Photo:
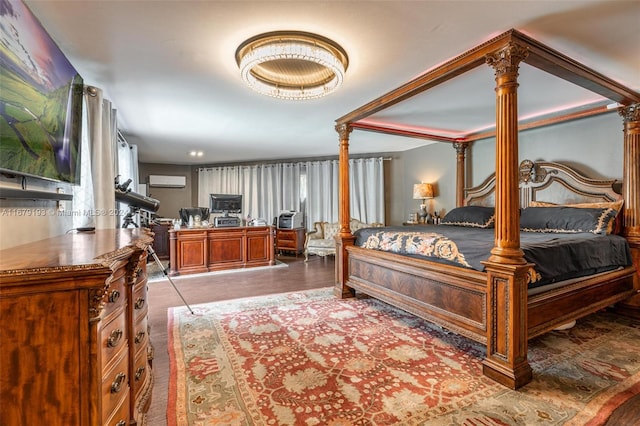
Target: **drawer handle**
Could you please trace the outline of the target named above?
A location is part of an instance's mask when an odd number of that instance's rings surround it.
[[[145,299],[143,298],[138,298],[136,301],[134,306],[136,310],[142,309],[144,307],[145,303]]]
[[[115,425],[118,426],[126,426],[126,422],[125,420],[121,420]]]
[[[118,290],[114,290],[109,293],[108,300],[110,303],[114,303],[118,300],[120,296],[120,292]]]
[[[114,329],[111,333],[108,339],[107,340],[107,346],[111,348],[116,347],[123,335],[123,331],[119,329]]]
[[[136,279],[142,275],[143,271],[144,270],[140,267],[137,267],[134,273],[134,276]]]
[[[111,386],[110,390],[112,394],[121,392],[122,386],[127,376],[123,373],[119,373],[116,377]]]
[[[145,367],[144,366],[137,368],[135,375],[135,380],[136,382],[140,380],[145,371]]]
[[[138,344],[142,342],[143,341],[146,334],[146,332],[144,331],[139,331],[136,335],[135,339],[135,343]]]

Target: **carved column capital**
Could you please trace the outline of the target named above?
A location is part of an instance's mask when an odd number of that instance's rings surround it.
[[[632,104],[632,105],[621,107],[618,110],[619,115],[623,118],[623,122],[626,124],[627,123],[640,121],[640,104]]]
[[[468,142],[457,142],[453,143],[453,146],[456,151],[456,152],[459,156],[460,154],[464,155],[468,146]]]
[[[520,62],[524,60],[528,56],[529,52],[528,48],[519,45],[515,43],[509,43],[508,45],[496,52],[486,55],[486,63],[494,68],[496,76],[512,73],[516,73],[517,74]]]
[[[339,124],[335,126],[335,128],[339,135],[341,141],[348,139],[350,133],[352,132],[353,128],[347,124],[342,123],[344,124]]]

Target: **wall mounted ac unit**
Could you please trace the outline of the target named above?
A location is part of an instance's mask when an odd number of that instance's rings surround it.
[[[186,186],[186,176],[178,176],[156,175],[148,175],[148,182],[149,186],[154,187],[160,187],[183,188]]]

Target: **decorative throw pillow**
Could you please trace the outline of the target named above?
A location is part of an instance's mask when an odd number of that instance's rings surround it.
[[[611,208],[582,208],[558,206],[556,207],[529,207],[523,210],[520,219],[520,226],[522,231],[531,232],[582,233],[606,234],[609,226],[615,217],[617,212]]]
[[[453,209],[445,215],[440,224],[460,226],[482,228],[494,228],[495,212],[494,207],[474,206],[464,206]]]
[[[609,234],[613,233],[618,235],[621,231],[621,221],[618,217],[620,212],[621,212],[624,200],[617,200],[619,201],[607,202],[591,202],[581,203],[561,204],[539,201],[531,201],[528,207],[562,207],[585,208],[610,208],[615,209],[616,213],[614,220],[610,221],[607,227],[606,233]]]

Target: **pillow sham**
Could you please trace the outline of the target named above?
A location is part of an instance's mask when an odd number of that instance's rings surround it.
[[[619,201],[607,202],[589,202],[581,203],[559,204],[549,202],[537,201],[531,201],[529,205],[531,207],[563,207],[586,208],[611,208],[616,211],[616,215],[613,220],[609,222],[606,232],[608,234],[615,233],[613,234],[618,234],[622,231],[621,222],[618,218],[620,212],[621,212],[624,200],[617,200]]]
[[[476,206],[465,206],[461,207],[455,208],[448,212],[442,220],[441,224],[469,227],[484,228],[493,228],[494,226],[495,214],[494,207]]]
[[[522,231],[531,232],[574,233],[583,233],[606,234],[609,226],[617,214],[616,210],[609,208],[582,208],[559,206],[554,207],[529,207],[523,210],[520,219],[520,227]]]

